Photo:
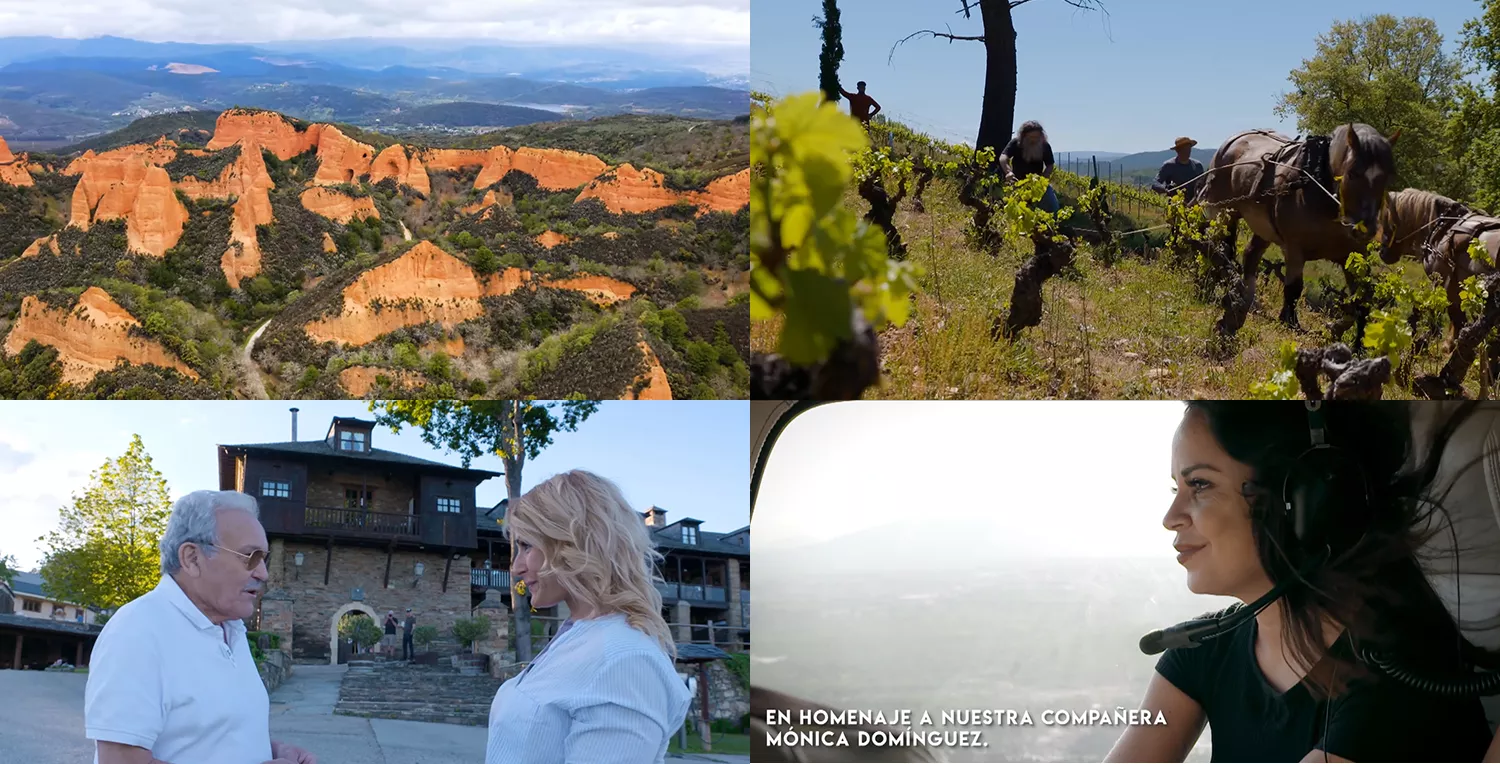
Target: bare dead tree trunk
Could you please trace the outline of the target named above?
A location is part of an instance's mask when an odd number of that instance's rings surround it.
[[[980,7],[986,51],[986,73],[981,116],[976,143],[976,149],[994,148],[997,153],[1009,142],[1014,122],[1015,100],[1018,86],[1016,32],[1013,20],[1012,7],[1008,0],[981,0]]]

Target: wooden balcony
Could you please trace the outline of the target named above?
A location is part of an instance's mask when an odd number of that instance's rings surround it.
[[[376,512],[359,508],[325,507],[307,506],[304,510],[302,519],[305,530],[310,533],[333,532],[341,534],[386,538],[397,537],[420,537],[420,517],[415,515]]]
[[[503,591],[511,590],[511,576],[509,571],[490,569],[471,569],[471,587],[483,589],[494,588]]]
[[[687,584],[675,582],[657,582],[655,586],[665,601],[686,600],[696,603],[714,604],[719,603],[728,604],[728,589],[724,587]],[[749,589],[740,589],[742,603],[749,603]]]

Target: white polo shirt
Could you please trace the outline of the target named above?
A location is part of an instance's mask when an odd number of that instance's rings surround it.
[[[261,764],[271,759],[269,728],[269,700],[248,645],[242,620],[226,621],[222,630],[204,615],[170,576],[164,576],[154,590],[123,606],[105,625],[93,650],[85,694],[85,726],[88,739],[126,744],[150,750],[154,758],[173,764]]]

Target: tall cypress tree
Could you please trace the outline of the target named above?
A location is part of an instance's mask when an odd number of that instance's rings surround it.
[[[839,12],[836,0],[823,0],[824,12],[823,18],[814,18],[814,24],[823,31],[823,43],[820,55],[820,87],[828,101],[835,102],[840,100],[838,69],[844,56]]]

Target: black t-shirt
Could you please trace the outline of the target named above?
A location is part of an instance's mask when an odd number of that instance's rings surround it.
[[[1253,648],[1257,625],[1255,621],[1195,648],[1167,650],[1155,670],[1203,707],[1211,730],[1212,762],[1299,762],[1314,749],[1355,762],[1457,762],[1481,760],[1492,738],[1479,699],[1452,700],[1417,692],[1376,674],[1356,680],[1345,693],[1334,699],[1325,743],[1324,732],[1326,701],[1315,701],[1303,682],[1282,694],[1267,682],[1256,661]],[[1347,640],[1340,640],[1334,649],[1347,657]]]
[[[1044,142],[1043,150],[1044,154],[1043,161],[1039,163],[1027,161],[1023,156],[1019,135],[1012,138],[1002,151],[1002,155],[1008,157],[1014,174],[1018,180],[1032,174],[1041,174],[1044,169],[1044,165],[1055,164],[1052,149],[1049,142]]]

